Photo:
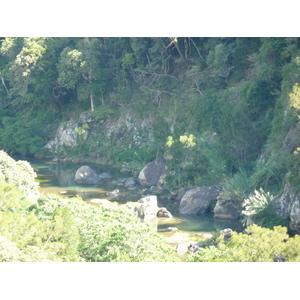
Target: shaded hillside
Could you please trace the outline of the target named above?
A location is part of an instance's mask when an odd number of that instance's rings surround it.
[[[262,187],[275,193],[280,192],[286,179],[296,186],[298,157],[294,153],[298,146],[298,106],[291,103],[289,95],[298,80],[299,68],[299,38],[203,38],[199,37],[159,38],[22,38],[1,38],[0,59],[1,80],[0,91],[0,147],[9,152],[39,156],[55,156],[45,146],[54,136],[59,125],[73,120],[77,125],[77,136],[76,145],[61,148],[55,155],[61,157],[96,160],[103,157],[114,163],[126,163],[141,166],[159,156],[169,157],[168,162],[169,175],[167,179],[170,187],[191,186],[202,184],[224,184],[237,174],[246,177],[248,186],[244,187],[235,182],[240,198],[253,189]],[[83,111],[92,111],[92,120],[87,128],[86,122],[78,123],[79,117]],[[195,145],[188,147],[181,140],[193,136]],[[174,141],[168,146],[166,141]]]

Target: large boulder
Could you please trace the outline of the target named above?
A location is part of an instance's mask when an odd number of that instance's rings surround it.
[[[97,175],[95,171],[88,166],[81,166],[76,172],[74,180],[78,183],[81,184],[96,184],[101,181],[100,180],[99,176]]]
[[[218,199],[218,200],[215,207],[213,211],[214,213],[214,218],[219,219],[223,219],[236,220],[240,217],[242,209],[242,204],[238,201],[228,200],[222,199]]]
[[[165,160],[162,158],[158,158],[153,161],[147,164],[140,172],[138,178],[139,184],[143,186],[153,186],[157,184],[164,172],[165,168]]]
[[[185,193],[180,202],[179,209],[180,213],[183,214],[202,214],[207,212],[210,205],[212,201],[216,200],[219,194],[219,190],[220,190],[218,186],[203,186],[193,189],[189,190]]]
[[[300,233],[300,196],[299,192],[295,193],[292,188],[288,183],[287,185],[286,183],[283,194],[274,198],[274,208],[276,213],[281,216],[287,219],[290,219],[290,228],[298,233]]]
[[[138,202],[139,206],[138,206],[136,211],[137,211],[139,217],[145,221],[148,221],[156,218],[157,212],[158,212],[157,197],[153,195],[139,199]]]
[[[145,197],[144,197],[139,200],[136,202],[129,202],[125,204],[125,207],[135,212],[136,212],[138,217],[146,222],[153,223],[154,225],[157,218],[157,213],[159,209],[157,203],[157,197],[154,195],[150,195]]]
[[[163,207],[159,208],[159,209],[157,213],[157,217],[162,218],[167,218],[171,219],[172,218],[172,214],[164,207]]]

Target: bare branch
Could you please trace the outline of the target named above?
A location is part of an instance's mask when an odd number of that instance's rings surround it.
[[[201,59],[205,62],[205,61],[200,52],[194,41],[189,37],[189,39],[193,44],[195,47],[198,54]]]

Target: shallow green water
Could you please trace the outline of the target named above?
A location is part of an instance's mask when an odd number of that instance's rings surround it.
[[[74,181],[74,176],[77,170],[82,164],[48,162],[29,159],[25,159],[31,163],[37,174],[37,180],[40,185],[40,191],[46,193],[56,193],[61,195],[70,197],[78,195],[85,201],[93,205],[90,201],[92,199],[107,199],[116,202],[120,204],[124,204],[129,201],[136,202],[143,196],[143,187],[138,186],[134,189],[130,189],[121,185],[113,184],[111,181],[119,178],[130,177],[130,175],[124,175],[117,170],[110,166],[89,164],[90,167],[95,170],[97,174],[107,172],[114,176],[110,179],[104,180],[97,185],[80,185]],[[173,217],[171,220],[163,218],[158,218],[158,225],[157,230],[163,235],[167,237],[173,233],[163,231],[168,227],[177,227],[180,232],[187,233],[191,236],[195,236],[200,233],[214,233],[222,229],[230,227],[234,230],[239,231],[243,229],[239,222],[235,222],[215,220],[212,214],[198,215],[180,215],[176,206],[172,203],[161,200],[158,196],[158,203],[159,207],[166,207],[172,213]],[[121,191],[119,197],[113,197],[105,196],[107,192],[117,188]]]

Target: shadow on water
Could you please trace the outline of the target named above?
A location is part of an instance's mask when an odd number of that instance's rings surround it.
[[[29,161],[37,174],[37,180],[40,185],[40,191],[46,193],[54,193],[69,197],[78,196],[89,203],[92,198],[111,200],[120,204],[124,204],[129,201],[136,202],[143,196],[143,187],[137,186],[136,188],[130,189],[124,186],[113,184],[112,180],[119,178],[130,177],[130,175],[124,175],[111,166],[88,164],[98,174],[106,172],[113,176],[111,179],[105,180],[96,185],[81,185],[75,182],[74,177],[77,170],[83,164],[67,163],[59,163],[40,161],[41,160],[23,158],[25,160]],[[189,233],[193,235],[199,233],[215,233],[225,228],[230,228],[237,231],[242,231],[243,229],[240,222],[233,222],[226,220],[218,220],[214,219],[213,214],[193,215],[183,215],[179,213],[176,205],[168,203],[158,199],[158,203],[160,207],[164,206],[172,213],[173,217],[172,219],[159,218],[157,230],[162,233],[169,227],[177,227],[180,231]],[[110,197],[105,194],[117,188],[120,190],[120,195],[116,197]],[[17,159],[23,159],[21,158],[14,158]]]

